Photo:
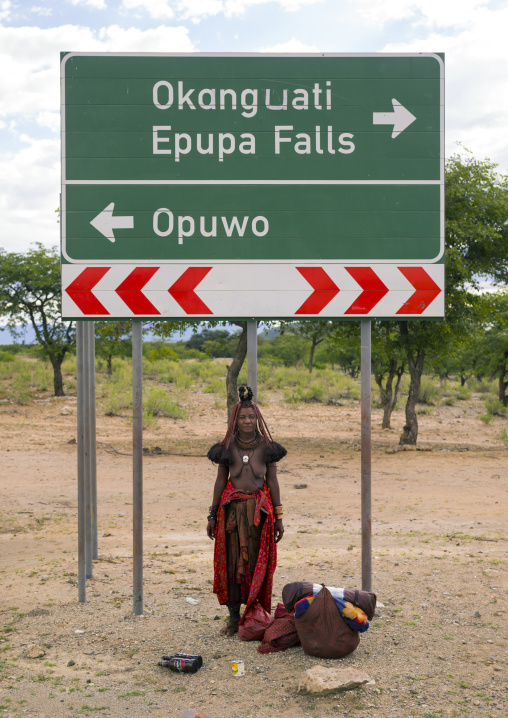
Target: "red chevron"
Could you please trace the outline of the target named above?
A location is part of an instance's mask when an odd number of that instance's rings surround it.
[[[187,314],[214,314],[194,291],[195,289],[210,271],[213,267],[189,267],[168,290],[169,293]]]
[[[339,289],[322,267],[295,267],[308,282],[313,287],[314,291],[294,314],[319,314],[336,295],[340,291]]]
[[[135,315],[159,315],[160,313],[157,309],[148,299],[143,293],[142,290],[146,284],[153,276],[158,271],[159,267],[149,267],[141,266],[134,269],[115,290],[120,297]]]
[[[398,267],[407,280],[413,285],[416,290],[412,296],[402,306],[396,313],[399,314],[421,314],[442,291],[440,288],[422,267]]]
[[[368,314],[385,295],[389,291],[388,289],[371,267],[346,267],[346,269],[361,287],[363,291],[345,312],[345,314]]]
[[[95,286],[104,276],[109,271],[110,267],[87,267],[65,290],[84,315],[108,315],[110,314],[91,291]]]

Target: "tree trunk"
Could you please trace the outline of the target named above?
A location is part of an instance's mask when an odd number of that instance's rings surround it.
[[[386,388],[380,392],[381,394],[381,401],[383,410],[382,429],[391,429],[392,400],[392,386],[394,374],[390,374],[387,380]]]
[[[397,379],[394,391],[394,395],[392,405],[392,411],[394,410],[397,404],[398,398],[398,394],[402,376],[403,376],[405,370],[405,366],[403,364],[397,371]]]
[[[507,371],[506,358],[505,356],[505,362],[499,365],[498,397],[500,402],[505,406],[508,406],[508,397],[506,394],[506,390],[508,387],[508,381],[505,381]]]
[[[416,357],[411,349],[407,348],[407,355],[410,377],[410,384],[408,396],[405,409],[406,422],[399,440],[399,445],[416,445],[418,434],[418,423],[416,409],[416,405],[419,397],[421,381],[421,377],[423,372],[425,353],[425,349],[420,347],[417,352]],[[405,321],[399,324],[402,335],[407,337],[409,333]]]
[[[383,411],[382,429],[391,429],[391,415],[397,401],[398,390],[404,367],[397,367],[397,360],[390,360],[388,373],[385,386],[383,388],[383,375],[377,373],[374,369],[374,377],[380,391],[381,403]],[[393,380],[397,375],[397,380],[395,390],[393,390]]]
[[[108,354],[107,357],[107,374],[108,376],[112,376],[112,354]]]
[[[227,366],[226,384],[227,398],[227,405],[228,421],[230,420],[233,407],[238,400],[237,388],[238,378],[240,372],[247,353],[247,322],[234,322],[238,326],[242,327],[242,332],[240,336],[237,348],[231,365]]]
[[[309,373],[312,373],[313,367],[313,361],[315,349],[317,345],[317,343],[313,338],[312,340],[309,357],[309,362],[308,367]]]
[[[53,379],[54,387],[54,396],[65,396],[63,388],[63,379],[61,371],[61,366],[63,359],[61,359],[52,354],[48,354],[53,368],[54,375]]]

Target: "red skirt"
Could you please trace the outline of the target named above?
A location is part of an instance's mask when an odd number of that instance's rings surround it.
[[[220,604],[226,604],[229,598],[228,583],[226,520],[226,510],[231,502],[243,502],[255,499],[255,508],[253,514],[253,524],[256,528],[262,523],[259,539],[259,550],[253,571],[252,557],[245,556],[245,539],[242,528],[230,521],[229,530],[239,531],[238,541],[239,549],[238,565],[240,568],[235,567],[236,581],[240,581],[241,602],[246,604],[244,616],[252,603],[257,599],[266,611],[271,612],[271,599],[274,573],[276,566],[277,551],[274,536],[274,512],[269,489],[266,484],[256,492],[249,494],[236,490],[229,479],[222,495],[217,517],[214,557],[214,583],[213,590],[217,595]],[[263,523],[261,512],[266,515]],[[246,513],[252,514],[252,510]]]

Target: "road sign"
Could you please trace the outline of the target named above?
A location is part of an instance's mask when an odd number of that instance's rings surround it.
[[[436,54],[362,55],[188,55],[67,53],[62,55],[62,244],[63,316],[148,317],[284,318],[360,316],[364,317],[443,316],[444,246],[443,178],[444,84],[443,59]],[[414,293],[428,292],[415,306]]]

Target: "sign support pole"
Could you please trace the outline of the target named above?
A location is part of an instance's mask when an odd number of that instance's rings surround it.
[[[258,402],[257,381],[257,330],[258,324],[257,320],[249,320],[247,323],[247,384],[252,388],[254,400]]]
[[[85,323],[78,320],[76,324],[76,348],[77,370],[77,453],[78,495],[77,499],[78,509],[78,599],[80,603],[86,602],[86,535],[85,502],[86,493],[85,482],[85,463],[84,454],[85,450],[84,441],[84,347],[83,335]]]
[[[361,321],[361,452],[361,516],[362,546],[362,590],[372,591],[372,535],[371,512],[371,325],[370,321]]]
[[[89,340],[89,380],[90,402],[90,475],[91,497],[91,506],[92,558],[96,559],[98,556],[98,537],[97,514],[97,479],[96,456],[96,400],[95,377],[95,321],[88,322]]]
[[[143,407],[142,402],[142,322],[136,319],[132,324],[132,359],[133,381],[133,613],[140,616],[143,612],[143,481],[142,448]]]
[[[86,534],[86,579],[93,578],[93,545],[92,522],[92,497],[91,474],[91,454],[90,449],[91,445],[90,398],[90,337],[89,326],[90,322],[87,321],[83,326],[82,334],[83,338],[83,361],[84,369],[83,373],[84,421],[84,468],[85,490],[85,512]]]

